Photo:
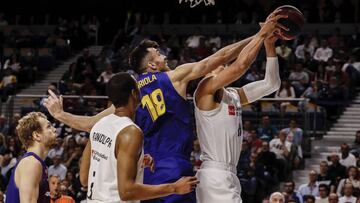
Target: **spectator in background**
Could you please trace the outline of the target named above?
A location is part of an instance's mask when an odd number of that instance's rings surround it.
[[[327,62],[333,55],[333,50],[329,47],[327,42],[326,40],[322,40],[321,43],[321,47],[317,48],[314,55],[314,59],[320,62]]]
[[[256,81],[260,79],[260,74],[258,72],[256,64],[257,63],[253,63],[251,66],[250,70],[248,72],[245,77],[245,81],[246,83],[250,83]]]
[[[337,193],[340,197],[344,192],[344,189],[345,185],[349,183],[352,184],[353,188],[353,192],[354,196],[356,196],[360,195],[360,181],[358,180],[359,176],[359,174],[358,169],[354,166],[350,166],[348,169],[348,178],[342,179],[340,181],[337,188]]]
[[[270,174],[271,178],[272,176],[274,180],[275,183],[277,178],[277,173],[279,170],[278,168],[282,166],[278,166],[276,162],[276,155],[274,152],[270,151],[269,143],[265,141],[263,143],[262,141],[262,146],[259,153],[258,152],[257,162],[258,164],[262,164],[266,169],[266,172]],[[241,159],[241,156],[240,157]]]
[[[339,161],[339,159],[340,159],[338,154],[335,153],[330,156],[330,159],[332,163],[329,167],[328,173],[331,178],[331,182],[335,185],[337,185],[340,180],[346,177],[346,167],[342,165]]]
[[[201,153],[201,151],[199,141],[198,139],[194,140],[193,145],[193,151],[191,153],[190,159],[194,167],[194,171],[196,171],[201,168],[200,167],[202,162],[200,159]]]
[[[329,168],[327,161],[321,161],[319,166],[320,172],[318,175],[318,179],[317,180],[319,184],[325,184],[329,186],[330,186],[331,182],[331,178],[328,172],[328,168]]]
[[[4,155],[7,149],[6,144],[6,140],[4,134],[0,133],[0,155]]]
[[[313,56],[314,52],[314,47],[310,44],[310,40],[309,38],[305,38],[304,41],[304,43],[297,46],[295,51],[295,55],[297,59],[304,60],[305,58],[305,53],[307,52],[311,55],[309,56]]]
[[[314,197],[318,197],[319,195],[319,184],[317,182],[317,172],[315,170],[311,170],[309,173],[309,183],[304,184],[300,186],[298,190],[298,194],[302,196],[309,195],[313,195]],[[305,201],[305,198],[304,199]]]
[[[75,203],[74,199],[73,198],[69,196],[63,195],[60,192],[60,182],[61,182],[59,177],[55,175],[50,175],[49,179],[49,183],[50,195],[51,199],[50,203]]]
[[[257,135],[260,139],[264,141],[269,142],[276,136],[278,132],[277,128],[273,125],[271,125],[271,122],[269,116],[265,116],[263,117],[262,118],[262,123],[257,130]]]
[[[344,190],[344,195],[339,198],[339,203],[356,203],[356,197],[353,196],[353,185],[351,183],[347,183],[346,185],[345,183]]]
[[[287,136],[292,136],[292,138],[291,142],[296,145],[301,146],[303,138],[303,131],[302,129],[297,127],[297,124],[295,120],[290,120],[289,127],[287,128],[282,129],[283,132],[284,130],[287,134]]]
[[[334,29],[334,32],[332,36],[330,38],[329,36],[328,42],[331,49],[332,47],[332,49],[336,50],[340,47],[340,43],[345,41],[344,40],[343,37],[342,38],[340,27],[339,29],[338,27]]]
[[[100,74],[96,81],[98,83],[98,87],[100,90],[101,95],[106,95],[106,85],[113,75],[114,75],[111,63],[108,63],[105,70]]]
[[[356,166],[356,159],[354,155],[350,153],[348,152],[350,152],[350,148],[348,144],[344,143],[341,146],[341,153],[340,164],[341,164],[346,167],[355,166]]]
[[[284,80],[284,82],[283,80],[279,89],[275,94],[275,98],[287,99],[291,99],[296,97],[294,88],[293,88],[289,82],[290,81]],[[287,106],[291,105],[291,103],[289,102],[280,102],[280,110],[283,116],[286,110]]]
[[[354,156],[359,157],[360,155],[360,130],[358,130],[355,135],[355,137],[354,144],[352,145],[350,153],[356,155]]]
[[[251,140],[251,132],[252,128],[251,123],[250,121],[244,121],[243,132],[243,136],[244,140],[251,141],[250,138]]]
[[[283,60],[288,61],[292,52],[291,48],[287,45],[287,41],[283,40],[281,40],[281,45],[277,47],[276,48],[276,54],[282,58]]]
[[[316,197],[315,203],[328,203],[328,196],[329,190],[328,185],[324,184],[319,184],[319,197]]]
[[[315,197],[312,195],[305,195],[303,199],[304,199],[304,203],[315,203]]]
[[[273,193],[272,193],[269,199],[269,202],[272,203],[285,203],[285,198],[283,194],[279,192],[275,192]]]
[[[299,195],[294,191],[295,187],[295,182],[293,181],[287,181],[286,183],[285,181],[284,187],[284,191],[289,197],[289,199],[291,199],[295,201],[297,203],[302,203],[303,201],[303,200],[302,196]]]
[[[329,193],[328,202],[329,203],[338,203],[339,202],[339,198],[337,194],[333,193],[331,193],[330,195]]]
[[[249,142],[250,145],[253,152],[257,152],[262,146],[262,142],[263,142],[262,140],[258,138],[256,130],[252,130],[251,132],[251,136]]]
[[[0,115],[0,133],[3,134],[8,135],[9,131],[9,127],[6,117],[4,115]]]
[[[62,157],[58,155],[57,155],[51,160],[53,161],[53,165],[50,166],[48,170],[49,175],[54,175],[59,176],[60,180],[64,180],[66,176],[67,169],[66,166],[61,163],[62,159],[61,159]]]
[[[305,88],[307,88],[309,83],[309,74],[304,71],[301,63],[297,63],[296,62],[294,71],[291,71],[289,78],[289,80],[291,84],[295,89],[295,92],[299,95],[304,92]]]
[[[8,24],[8,23],[4,18],[4,14],[2,13],[0,13],[0,26],[7,26]]]
[[[57,136],[56,141],[55,147],[50,150],[48,154],[48,158],[52,159],[56,156],[61,156],[59,157],[63,156],[64,152],[64,148],[62,146],[62,140],[63,142],[62,138],[58,137]]]
[[[8,95],[13,94],[14,94],[16,89],[17,79],[16,74],[15,76],[10,68],[8,68],[3,71],[5,71],[5,75],[2,79],[0,83],[0,94],[2,97],[2,101],[4,101],[6,100]]]
[[[95,89],[96,91],[96,89],[92,82],[91,78],[87,77],[86,77],[83,84],[82,85],[80,89],[80,92],[78,92],[82,95],[92,95],[92,93]]]
[[[289,164],[288,162],[290,157],[291,145],[292,145],[290,142],[286,141],[286,132],[284,131],[280,131],[279,134],[279,138],[274,138],[274,139],[270,141],[269,145],[270,147],[270,151],[274,152],[276,156],[277,162],[279,165],[279,169],[281,170],[279,173],[281,179],[284,180],[286,179],[288,174],[291,163]]]

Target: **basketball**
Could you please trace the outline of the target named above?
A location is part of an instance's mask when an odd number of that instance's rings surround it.
[[[289,17],[287,18],[279,19],[279,21],[278,22],[288,28],[289,28],[289,31],[284,31],[283,29],[283,33],[278,36],[283,40],[291,40],[295,38],[301,31],[304,24],[304,19],[303,15],[300,10],[293,6],[288,5],[284,5],[284,6],[279,7],[275,10],[281,9],[280,13],[278,14],[286,15]]]

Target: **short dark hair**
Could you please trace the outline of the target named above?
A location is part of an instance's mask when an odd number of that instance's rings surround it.
[[[303,197],[304,201],[307,201],[309,199],[313,200],[315,203],[315,197],[312,195],[304,195]]]
[[[142,73],[145,69],[145,67],[142,67],[143,60],[146,55],[148,52],[147,48],[158,48],[159,46],[157,42],[150,40],[143,40],[142,42],[131,51],[129,59],[129,64],[132,69],[137,73]]]
[[[326,191],[327,193],[329,190],[329,188],[327,184],[322,183],[322,184],[319,185],[319,189],[322,188],[324,188]]]
[[[116,108],[122,106],[124,106],[128,104],[129,97],[131,93],[132,90],[135,89],[137,84],[135,80],[130,74],[126,73],[117,73],[111,78],[107,84],[107,94],[110,100]]]

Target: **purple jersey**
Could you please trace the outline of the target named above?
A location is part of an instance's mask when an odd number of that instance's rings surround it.
[[[48,181],[47,168],[44,162],[39,156],[32,152],[28,152],[24,154],[24,155],[18,162],[13,169],[12,172],[7,189],[6,196],[6,203],[20,203],[19,188],[16,186],[15,181],[15,172],[18,165],[22,159],[29,156],[33,156],[34,157],[41,163],[42,167],[42,174],[41,181],[39,186],[39,190],[38,203],[49,203],[50,201],[50,197],[49,186]]]

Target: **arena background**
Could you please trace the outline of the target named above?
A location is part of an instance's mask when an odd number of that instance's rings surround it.
[[[4,194],[11,169],[24,151],[14,132],[17,120],[29,111],[47,111],[41,104],[48,88],[64,95],[64,110],[78,114],[92,115],[104,109],[107,104],[104,88],[109,77],[114,73],[122,71],[133,73],[127,62],[128,52],[142,40],[147,38],[159,41],[161,52],[167,55],[169,64],[173,69],[177,65],[202,59],[224,46],[254,34],[259,28],[258,24],[277,6],[288,4],[294,5],[303,12],[306,22],[302,34],[292,41],[278,41],[277,51],[279,58],[283,88],[281,94],[276,93],[243,108],[244,140],[243,149],[238,168],[238,176],[241,182],[244,202],[261,202],[273,191],[288,192],[287,202],[295,197],[287,186],[291,180],[295,182],[295,191],[303,184],[307,185],[310,179],[318,180],[341,197],[344,193],[340,180],[348,177],[347,170],[336,162],[337,156],[345,167],[354,166],[358,174],[360,167],[359,155],[360,149],[360,33],[359,29],[360,13],[360,2],[356,0],[317,0],[289,1],[253,0],[216,0],[216,6],[206,6],[202,3],[191,9],[188,1],[181,4],[176,0],[141,1],[137,0],[105,1],[94,0],[86,1],[13,1],[3,2],[0,8],[0,91],[1,95],[0,112],[0,164],[1,168],[0,189]],[[77,203],[85,199],[86,188],[81,187],[78,177],[79,161],[88,135],[54,121],[59,136],[57,149],[51,151],[47,160],[49,170],[62,176],[59,192],[72,196]],[[247,73],[232,86],[240,86],[262,78],[264,74],[265,54],[263,49]],[[290,154],[284,158],[280,150],[270,147],[277,157],[263,147],[263,143],[275,139],[282,131],[292,143]],[[191,157],[196,171],[200,166],[198,141],[194,130],[194,150]],[[360,193],[359,175],[353,178],[353,195],[358,197]],[[188,91],[190,106],[192,94],[198,81],[193,81]],[[299,189],[298,194],[305,196],[310,203],[312,198]],[[350,150],[355,159],[347,155]],[[325,56],[330,49],[332,54]]]

